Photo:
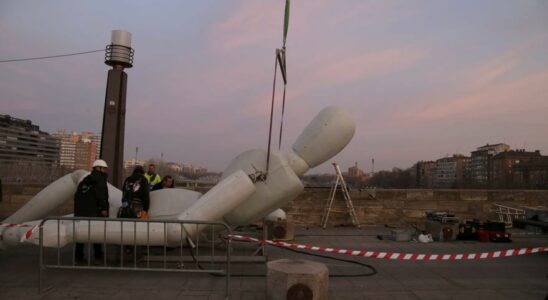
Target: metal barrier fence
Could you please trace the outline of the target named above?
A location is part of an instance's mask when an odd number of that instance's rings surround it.
[[[39,224],[39,293],[42,293],[43,276],[42,272],[46,269],[77,269],[174,272],[217,274],[226,278],[225,287],[225,299],[229,298],[230,268],[232,247],[231,241],[228,237],[232,232],[229,226],[223,222],[216,222],[189,220],[182,221],[170,220],[157,220],[93,218],[79,217],[48,217]],[[87,227],[87,242],[77,241],[85,245],[87,256],[85,261],[77,261],[75,254],[77,230],[77,225]],[[48,249],[46,250],[44,244],[44,225],[48,222],[57,222],[56,242],[51,240],[51,226],[48,235]],[[223,264],[216,256],[215,241],[219,236],[226,247],[226,259],[224,268],[220,268]],[[195,263],[195,268],[189,268],[183,264],[183,250],[186,245]],[[95,260],[92,264],[91,253],[91,243],[102,247],[102,261]],[[101,222],[103,234],[102,243],[91,242],[92,228],[96,238],[97,228],[101,229]],[[46,263],[45,251],[52,251],[56,251],[56,257],[52,259],[54,263]],[[180,239],[177,245],[168,240],[168,233],[173,240],[173,232],[178,233],[180,230]],[[160,246],[162,252],[160,260],[150,260],[151,253],[157,251]],[[113,241],[112,232],[107,233],[107,226],[110,231],[114,228],[119,229],[119,238],[117,242]],[[146,238],[137,235],[138,227],[142,228],[146,225]],[[195,235],[194,240],[189,237],[189,226],[195,226],[194,232],[202,232]],[[179,247],[178,256],[168,255],[168,247],[171,252]],[[137,260],[138,252],[146,249],[146,261],[144,255]],[[116,256],[116,262],[107,261],[108,254]],[[72,239],[66,237],[67,227],[72,230]],[[209,263],[210,268],[204,268],[199,262]],[[158,234],[164,235],[160,239],[162,245],[158,246]],[[72,246],[72,252],[65,249],[68,245]],[[125,261],[133,255],[132,262]],[[155,244],[150,245],[152,236]],[[68,254],[72,255],[66,264]],[[151,236],[151,226],[155,231]],[[222,248],[216,252],[223,254]],[[132,255],[124,252],[130,252],[134,250]],[[202,247],[202,255],[200,255],[200,247]],[[203,257],[210,257],[209,261]],[[204,247],[205,242],[208,246]],[[110,247],[111,251],[106,250]]]

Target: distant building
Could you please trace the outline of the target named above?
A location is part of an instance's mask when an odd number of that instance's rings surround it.
[[[124,169],[128,169],[133,170],[133,169],[137,164],[146,168],[147,161],[145,160],[141,160],[133,158],[134,159],[124,160]]]
[[[216,184],[220,181],[221,175],[219,174],[210,173],[210,174],[199,177],[198,180],[200,182],[212,184]]]
[[[167,164],[166,162],[166,167],[172,172],[178,173],[182,172],[183,169],[181,165],[177,163],[172,162],[168,162]]]
[[[180,173],[187,175],[203,175],[207,173],[208,173],[208,169],[204,167],[202,167],[194,166],[193,164],[189,163],[182,163],[179,165],[181,169]]]
[[[469,166],[470,178],[471,184],[476,187],[487,187],[489,184],[491,176],[491,158],[499,153],[511,150],[510,149],[510,146],[503,143],[491,145],[488,144],[484,146],[476,148],[478,149],[472,152]]]
[[[470,162],[470,158],[460,154],[456,154],[451,157],[443,158],[436,161],[436,165],[433,176],[433,186],[440,188],[449,188],[462,187],[464,183],[465,177],[465,173],[467,169]]]
[[[548,189],[548,156],[538,156],[540,157],[535,157],[527,161],[518,163],[513,166],[513,181],[515,186],[521,188],[544,189]]]
[[[359,179],[364,180],[367,178],[367,174],[361,169],[358,167],[358,163],[356,161],[355,164],[353,167],[348,168],[348,171],[347,176],[351,178],[355,178]]]
[[[181,168],[182,166],[182,173],[185,174],[194,174],[194,166],[192,164],[188,163],[182,163]]]
[[[415,176],[414,176],[416,183],[416,187],[427,188],[433,188],[433,181],[434,175],[436,168],[436,162],[432,161],[420,161],[415,164],[414,168]]]
[[[541,157],[540,151],[526,152],[523,148],[518,150],[514,150],[498,153],[492,157],[491,170],[491,178],[490,182],[492,187],[497,188],[506,188],[517,187],[514,183],[514,177],[513,173],[514,167],[527,162]]]
[[[208,169],[204,167],[198,167],[194,169],[194,173],[198,175],[203,175],[207,173],[208,173]]]
[[[17,163],[21,163],[33,165],[58,166],[59,162],[59,147],[55,138],[48,133],[40,130],[39,126],[34,124],[29,120],[14,118],[8,115],[0,115],[0,164]]]
[[[88,140],[94,143],[96,148],[95,147],[96,157],[99,158],[100,157],[101,145],[101,133],[97,133],[84,131],[80,133],[80,140]]]
[[[494,145],[487,144],[484,146],[478,147],[477,150],[479,151],[486,150],[491,154],[495,155],[502,152],[508,151],[510,150],[510,146],[506,144],[502,143],[497,143],[499,144],[492,144]]]
[[[91,170],[93,162],[97,159],[97,150],[95,142],[88,140],[81,140],[76,143],[76,147],[74,163],[74,169],[78,169]]]
[[[356,162],[355,161],[355,165],[349,168],[348,167],[348,172],[345,172],[342,174],[345,179],[347,184],[351,187],[356,188],[358,188],[362,187],[369,178],[368,174],[363,170],[358,167],[358,163]]]
[[[64,131],[58,131],[52,134],[58,141],[60,151],[59,156],[60,154],[60,160],[59,165],[65,167],[69,169],[74,169],[75,158],[76,148],[76,144],[79,138],[75,132],[66,135]]]
[[[94,157],[92,161],[100,157],[101,135],[90,132],[82,132],[79,134],[76,132],[72,132],[68,133],[63,130],[59,130],[52,135],[58,139],[60,155],[60,165],[69,169],[84,169],[88,170],[90,168],[82,168],[89,164],[84,160]],[[81,144],[77,150],[77,143],[91,144],[86,146]],[[84,153],[78,153],[78,151],[87,151]],[[93,144],[93,146],[89,145]]]

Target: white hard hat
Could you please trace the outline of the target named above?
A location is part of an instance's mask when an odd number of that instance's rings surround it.
[[[107,163],[103,160],[101,159],[97,159],[99,160],[95,160],[92,166],[93,167],[101,167],[108,168],[108,167]]]

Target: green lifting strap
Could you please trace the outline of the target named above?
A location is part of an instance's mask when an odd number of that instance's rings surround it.
[[[285,11],[284,22],[283,41],[283,47],[285,48],[286,41],[288,30],[289,21],[290,11],[290,0],[286,0]]]

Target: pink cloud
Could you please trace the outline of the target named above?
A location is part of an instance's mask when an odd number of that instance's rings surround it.
[[[387,24],[401,17],[409,14],[409,12],[390,13],[391,20],[386,20],[387,16],[381,13],[393,7],[393,1],[371,2],[348,2],[343,5],[334,6],[332,1],[292,1],[291,6],[288,39],[290,45],[292,39],[307,39],[319,37],[324,40],[323,32],[328,32],[342,24],[347,24],[352,27],[354,21],[358,21],[362,26],[366,23],[374,23],[381,21]],[[223,51],[232,51],[244,47],[248,47],[256,45],[271,44],[275,46],[281,46],[285,1],[269,2],[245,2],[219,23],[212,26],[210,41]]]
[[[367,81],[368,79],[397,73],[414,66],[421,62],[425,58],[428,53],[427,49],[411,46],[403,46],[401,47],[384,49],[376,51],[364,52],[356,51],[356,49],[338,48],[330,51],[328,56],[338,58],[336,59],[317,57],[305,67],[301,66],[303,71],[291,78],[294,85],[290,86],[290,97],[299,101],[307,101],[308,95],[313,91],[323,87],[335,87],[339,85]]]
[[[328,65],[322,66],[313,72],[310,79],[319,85],[324,84],[338,84],[347,83],[359,80],[365,80],[369,77],[374,76],[380,76],[403,70],[416,64],[426,55],[427,51],[423,49],[408,47],[399,47],[397,48],[387,49],[374,52],[362,53],[341,53],[341,56],[346,58],[338,60]]]
[[[403,119],[415,121],[426,121],[447,120],[458,118],[458,120],[483,118],[492,116],[514,114],[538,110],[539,108],[548,109],[548,104],[545,100],[545,95],[548,94],[548,87],[545,82],[548,82],[548,69],[514,80],[510,80],[469,92],[461,96],[438,95],[437,98],[448,97],[446,99],[423,109],[414,109],[403,113],[399,113],[394,116],[395,119]],[[485,78],[480,75],[480,79]]]
[[[504,76],[510,74],[516,66],[517,66],[523,61],[535,50],[542,38],[532,38],[529,42],[519,45],[507,51],[500,54],[487,62],[481,63],[476,67],[470,67],[460,74],[460,80],[465,81],[464,89],[469,90],[478,89],[486,86],[504,78]]]
[[[275,36],[281,32],[281,23],[280,18],[283,7],[283,3],[280,1],[276,2],[247,2],[240,6],[237,10],[233,12],[214,29],[214,41],[221,37],[221,49],[225,51],[229,51],[243,46],[247,46],[272,40]]]
[[[393,113],[388,117],[399,124],[410,121],[420,121],[427,122],[440,120],[484,118],[483,117],[518,113],[545,106],[544,101],[539,100],[548,92],[547,80],[548,69],[535,72],[516,78],[515,70],[535,49],[538,45],[539,39],[531,39],[530,42],[517,46],[481,64],[468,67],[456,72],[454,78],[455,84],[451,88],[437,89],[431,92],[426,98],[415,101],[409,101],[413,106],[408,105]]]
[[[461,97],[457,97],[446,102],[444,104],[433,107],[419,114],[418,118],[431,119],[451,117],[457,115],[470,118],[480,118],[489,115],[512,114],[519,112],[524,112],[538,109],[540,107],[548,108],[548,105],[543,96],[548,95],[548,87],[545,82],[548,82],[548,71],[544,71],[530,75],[517,80],[504,82]]]

